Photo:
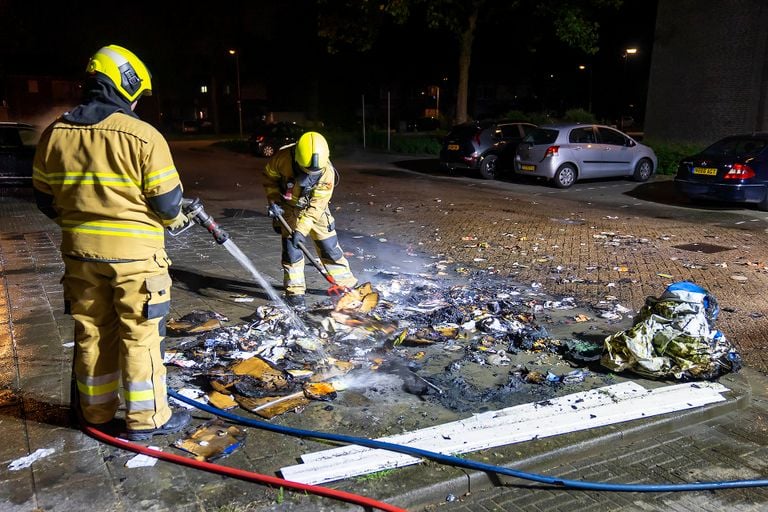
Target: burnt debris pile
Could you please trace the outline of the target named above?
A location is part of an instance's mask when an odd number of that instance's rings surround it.
[[[299,411],[313,401],[331,401],[350,381],[365,382],[360,374],[394,375],[402,381],[402,391],[440,404],[454,411],[478,411],[548,399],[599,379],[601,384],[613,380],[613,374],[600,370],[599,361],[603,344],[575,339],[556,340],[536,319],[552,322],[551,313],[577,308],[574,299],[550,300],[538,288],[510,285],[501,280],[477,280],[460,285],[429,275],[378,273],[374,287],[367,283],[342,297],[321,302],[303,313],[298,325],[287,311],[273,306],[259,306],[248,323],[226,327],[207,322],[213,329],[178,338],[166,355],[167,362],[181,368],[173,375],[187,385],[201,388],[212,403],[223,408],[240,407],[267,418],[289,411]],[[569,315],[573,322],[586,315]]]

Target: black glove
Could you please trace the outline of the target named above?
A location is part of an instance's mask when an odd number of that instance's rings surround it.
[[[272,202],[274,203],[270,203],[268,209],[268,213],[269,217],[274,218],[276,219],[284,214],[284,209],[276,203]]]
[[[291,237],[291,242],[292,244],[295,248],[300,249],[299,244],[306,245],[306,236],[302,233],[298,231],[294,231]]]

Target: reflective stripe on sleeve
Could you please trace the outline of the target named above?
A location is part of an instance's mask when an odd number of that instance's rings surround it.
[[[144,179],[144,191],[163,182],[173,179],[178,179],[178,174],[176,168],[172,165],[162,169],[148,173]]]

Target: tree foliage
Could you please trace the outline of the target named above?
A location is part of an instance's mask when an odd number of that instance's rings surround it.
[[[589,56],[598,52],[599,23],[594,19],[599,11],[607,9],[618,9],[624,0],[318,0],[319,12],[319,24],[318,33],[327,43],[329,52],[334,53],[348,49],[365,52],[371,48],[387,25],[402,24],[416,16],[421,16],[428,27],[434,29],[445,29],[456,36],[459,43],[456,122],[464,122],[467,118],[466,108],[468,92],[469,70],[474,39],[479,26],[525,17],[524,22],[540,26],[568,46],[582,51]]]

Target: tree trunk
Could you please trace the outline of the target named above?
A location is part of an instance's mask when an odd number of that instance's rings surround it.
[[[472,11],[468,19],[467,26],[460,36],[459,45],[459,62],[456,113],[456,117],[455,122],[458,124],[466,122],[468,118],[467,108],[469,88],[469,72],[474,35],[477,23],[479,6],[479,2],[473,2]]]

